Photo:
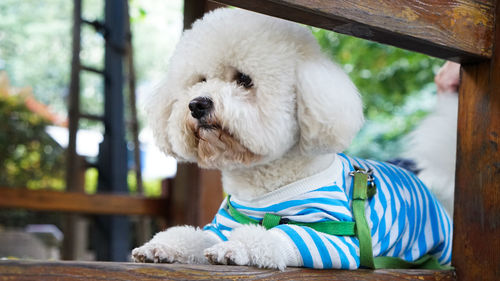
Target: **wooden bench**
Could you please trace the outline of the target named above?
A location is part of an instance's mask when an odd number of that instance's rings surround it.
[[[172,280],[215,279],[275,279],[376,280],[498,280],[500,276],[500,50],[500,21],[495,20],[500,14],[500,6],[496,0],[460,0],[450,1],[424,0],[414,1],[392,0],[352,0],[348,1],[310,0],[218,0],[218,2],[243,8],[395,46],[462,63],[459,108],[454,237],[452,261],[456,271],[394,270],[363,270],[351,271],[317,270],[290,268],[283,272],[245,267],[225,266],[154,265],[132,264],[127,263],[0,261],[0,280],[147,280],[168,279]],[[200,3],[194,0],[186,0],[186,4]],[[205,7],[206,2],[202,1],[200,7]]]

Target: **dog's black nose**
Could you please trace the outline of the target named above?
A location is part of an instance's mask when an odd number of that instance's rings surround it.
[[[195,98],[189,102],[189,108],[193,117],[197,119],[200,119],[205,116],[211,111],[213,107],[213,103],[211,99],[207,97],[198,97],[196,98]]]

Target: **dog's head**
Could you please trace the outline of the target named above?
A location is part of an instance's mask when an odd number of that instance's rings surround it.
[[[220,9],[206,15],[203,19],[195,22],[192,28],[184,33],[170,61],[166,81],[150,99],[147,106],[148,119],[157,143],[163,151],[182,161],[197,162],[201,167],[224,169],[231,169],[267,163],[280,158],[293,148],[304,154],[313,154],[339,152],[346,148],[363,123],[362,105],[357,90],[345,73],[321,53],[319,46],[308,29],[295,23],[238,9]]]

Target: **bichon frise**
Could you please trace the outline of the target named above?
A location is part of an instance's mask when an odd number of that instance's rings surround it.
[[[350,157],[340,153],[347,147],[363,123],[362,103],[356,88],[345,73],[325,56],[309,30],[295,23],[238,9],[220,9],[208,14],[183,35],[171,59],[165,83],[153,97],[147,107],[149,121],[159,148],[181,161],[196,162],[202,167],[221,169],[224,189],[230,196],[222,204],[212,223],[203,229],[187,226],[173,227],[157,234],[146,244],[132,251],[135,262],[163,262],[233,264],[283,269],[288,266],[355,269],[361,266],[374,268],[373,257],[386,256],[412,261],[431,255],[441,264],[449,264],[451,255],[451,223],[442,207],[414,175],[392,165]]]

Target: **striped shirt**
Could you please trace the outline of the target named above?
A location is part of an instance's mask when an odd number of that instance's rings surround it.
[[[435,198],[414,174],[390,164],[351,157],[339,153],[330,167],[314,176],[291,184],[269,193],[250,202],[231,197],[231,204],[241,213],[258,220],[262,219],[265,213],[272,213],[297,222],[344,221],[354,221],[352,211],[353,177],[348,174],[354,170],[353,165],[366,169],[373,169],[377,193],[366,202],[365,213],[371,232],[374,257],[385,256],[398,257],[408,261],[414,261],[426,254],[434,255],[442,265],[450,264],[452,228],[450,218]],[[294,244],[296,253],[301,259],[300,267],[319,268],[355,269],[359,267],[359,240],[354,236],[339,236],[322,233],[305,226],[283,224],[268,230],[280,233]],[[231,234],[231,230],[241,225],[228,213],[226,198],[213,221],[204,228],[218,236],[222,241],[226,241]]]

